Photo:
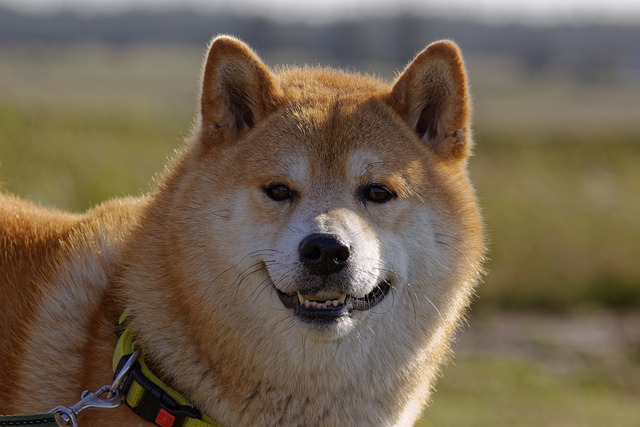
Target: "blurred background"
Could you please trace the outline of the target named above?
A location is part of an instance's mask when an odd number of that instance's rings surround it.
[[[468,321],[455,346],[456,355],[447,368],[420,426],[640,426],[640,90],[640,2],[581,0],[521,2],[449,0],[391,2],[366,0],[309,2],[293,0],[261,1],[0,0],[0,185],[9,191],[49,206],[82,211],[110,197],[145,192],[174,149],[189,132],[195,113],[201,63],[208,39],[219,32],[235,35],[250,43],[268,64],[323,64],[371,73],[390,80],[429,42],[443,38],[455,39],[465,53],[474,99],[475,154],[470,164],[490,233],[489,273],[479,289]]]

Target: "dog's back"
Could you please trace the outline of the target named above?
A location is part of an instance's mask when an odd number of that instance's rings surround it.
[[[115,200],[81,215],[43,208],[9,195],[0,194],[0,326],[0,372],[3,372],[0,390],[0,413],[11,413],[19,409],[19,400],[26,378],[31,376],[42,380],[55,382],[54,367],[60,363],[59,375],[65,375],[65,371],[77,367],[64,367],[64,361],[56,361],[56,351],[64,348],[80,353],[89,330],[79,324],[88,321],[99,306],[107,285],[106,276],[119,252],[121,245],[137,217],[141,201],[134,199]],[[40,367],[41,372],[33,371],[33,366]]]

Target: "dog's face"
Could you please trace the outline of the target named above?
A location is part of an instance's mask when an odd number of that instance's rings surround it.
[[[228,262],[238,267],[236,273],[244,278],[232,292],[246,295],[242,299],[250,306],[261,305],[292,318],[299,327],[330,337],[339,337],[353,329],[366,315],[392,310],[393,293],[409,281],[409,265],[417,263],[421,269],[426,251],[433,259],[438,257],[431,222],[438,214],[423,200],[430,197],[424,188],[429,160],[423,149],[392,110],[377,102],[360,104],[359,100],[333,100],[326,103],[301,104],[293,102],[267,119],[236,145],[225,150],[219,169],[227,172],[218,176],[229,211],[225,221],[215,221],[224,231],[215,226],[215,233],[231,231],[233,243],[224,248],[232,255]]]
[[[465,275],[477,275],[481,254],[481,231],[473,193],[466,176],[465,161],[469,151],[468,102],[464,72],[457,49],[449,43],[433,44],[413,62],[391,88],[377,79],[320,69],[283,70],[275,77],[246,46],[232,39],[220,38],[213,43],[205,68],[200,132],[187,167],[194,169],[183,183],[181,205],[186,207],[180,239],[189,262],[180,261],[199,279],[193,285],[201,317],[219,325],[231,319],[255,330],[241,332],[251,339],[256,330],[296,333],[326,341],[371,331],[376,334],[374,323],[385,324],[385,316],[393,316],[395,325],[426,328],[420,319],[436,315],[454,294],[447,284]],[[460,263],[473,264],[468,268],[459,268]]]

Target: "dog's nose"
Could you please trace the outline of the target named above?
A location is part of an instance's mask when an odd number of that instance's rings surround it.
[[[329,234],[316,233],[310,235],[303,239],[299,247],[299,252],[300,260],[311,273],[315,275],[324,276],[337,272],[347,264],[350,253],[349,246],[339,240],[336,236]]]

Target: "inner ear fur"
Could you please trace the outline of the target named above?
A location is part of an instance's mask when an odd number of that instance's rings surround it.
[[[450,41],[438,41],[427,46],[405,69],[395,82],[388,100],[390,105],[407,123],[424,142],[437,154],[446,159],[455,160],[467,157],[470,151],[470,103],[465,69],[461,53],[456,44]]]
[[[233,139],[254,126],[277,107],[281,92],[277,79],[269,69],[249,47],[239,40],[229,36],[218,36],[211,41],[204,69],[201,96],[201,131],[205,141],[216,141]]]

